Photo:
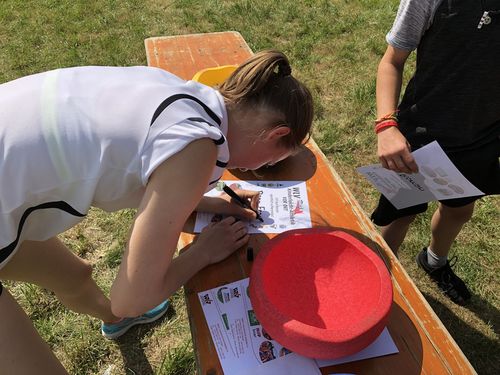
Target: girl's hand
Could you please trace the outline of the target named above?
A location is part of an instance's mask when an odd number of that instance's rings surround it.
[[[219,262],[226,258],[239,248],[248,243],[249,237],[245,223],[237,220],[233,217],[228,217],[217,223],[211,223],[205,227],[197,238],[191,249],[199,252],[199,255],[207,258],[207,264],[211,264]]]
[[[256,220],[256,214],[252,210],[242,207],[241,204],[233,200],[230,196],[223,192],[219,197],[203,197],[197,208],[198,211],[202,211],[234,216],[248,220]],[[230,186],[239,196],[248,201],[250,205],[253,209],[258,210],[260,197],[260,192],[240,189],[235,184]]]
[[[383,167],[399,173],[418,173],[418,167],[411,153],[410,147],[406,139],[396,127],[390,127],[380,131],[377,137],[378,141],[378,149],[377,154]]]

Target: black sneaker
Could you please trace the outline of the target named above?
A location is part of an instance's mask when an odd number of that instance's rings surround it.
[[[472,297],[465,283],[453,272],[452,267],[456,262],[456,255],[451,260],[447,261],[446,265],[438,268],[434,268],[430,267],[427,261],[427,249],[425,248],[417,255],[416,260],[417,264],[430,276],[432,280],[436,282],[439,288],[456,304],[463,305]]]

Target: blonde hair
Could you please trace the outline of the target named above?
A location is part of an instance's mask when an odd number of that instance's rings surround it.
[[[239,105],[254,108],[274,111],[284,116],[284,121],[273,125],[278,126],[282,125],[290,128],[290,133],[282,139],[283,145],[289,148],[295,148],[309,140],[313,116],[313,103],[311,94],[307,87],[291,75],[291,69],[288,59],[282,52],[275,50],[265,50],[255,54],[236,69],[226,81],[220,86],[219,90],[229,105]]]

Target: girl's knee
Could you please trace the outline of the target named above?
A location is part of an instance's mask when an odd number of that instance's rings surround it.
[[[91,279],[92,277],[93,267],[91,263],[89,261],[82,259],[82,260],[79,272],[79,277],[84,280]]]
[[[75,275],[75,279],[79,280],[82,284],[92,279],[93,266],[92,265],[89,261],[82,259],[81,258],[81,263],[77,269],[77,274]]]
[[[93,270],[93,266],[87,260],[81,259],[78,266],[74,267],[71,281],[62,286],[55,294],[61,293],[67,295],[76,295],[80,294],[88,287],[89,283],[93,283],[92,274]]]

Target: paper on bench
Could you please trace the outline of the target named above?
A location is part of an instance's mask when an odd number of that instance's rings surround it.
[[[203,312],[222,367],[225,374],[249,375],[271,374],[267,369],[272,369],[272,375],[307,375],[316,374],[310,370],[326,366],[395,353],[399,352],[386,328],[377,340],[364,350],[354,355],[330,361],[316,360],[300,356],[292,353],[270,337],[264,330],[255,316],[248,294],[249,277],[238,281],[198,293],[199,300],[202,306]],[[290,366],[294,368],[294,373],[287,372]]]
[[[312,228],[306,183],[302,181],[219,181],[216,187],[204,195],[209,196],[218,196],[223,194],[222,187],[224,183],[233,188],[257,191],[261,193],[259,209],[264,222],[256,221],[248,223],[248,233],[280,233],[289,230],[295,229]],[[196,218],[194,232],[199,233],[207,225],[212,221],[219,221],[222,216],[209,213],[198,212]]]

